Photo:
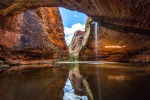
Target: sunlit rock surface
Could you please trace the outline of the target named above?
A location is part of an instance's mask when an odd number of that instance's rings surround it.
[[[102,54],[97,54],[100,56],[104,56],[103,58],[109,59],[115,61],[126,61],[127,58],[129,62],[130,61],[149,61],[149,41],[150,37],[146,35],[150,35],[150,1],[148,0],[94,0],[76,0],[72,1],[68,0],[36,0],[1,0],[0,3],[0,16],[16,15],[28,10],[29,9],[34,9],[40,7],[49,6],[54,7],[58,6],[67,8],[73,10],[82,12],[86,14],[94,20],[98,21],[101,25],[99,32],[101,32],[101,34],[99,35],[102,40],[99,39],[99,44],[101,49],[99,49]],[[91,34],[88,39],[90,39],[85,47],[87,48],[82,51],[82,59],[93,59],[95,53],[92,51],[94,47],[93,43],[94,36],[92,36],[93,31],[91,29]],[[100,41],[105,41],[101,44]],[[58,54],[54,56],[58,57]],[[142,34],[140,35],[137,34]]]
[[[83,41],[84,32],[79,30],[75,32],[71,42],[69,46],[69,50],[70,54],[72,54],[76,56],[78,56],[80,50],[82,46],[82,41],[83,43],[82,39]]]
[[[150,60],[150,36],[148,35],[144,35],[138,34],[131,32],[125,33],[127,32],[120,32],[118,31],[105,28],[100,25],[99,24],[98,39],[98,53],[97,57],[100,59],[98,60],[118,61],[129,61],[134,62],[132,61],[139,62],[149,62]],[[85,46],[83,45],[82,49],[79,54],[79,58],[82,60],[95,59],[95,42],[94,29],[94,25],[91,25],[91,27],[87,27],[89,30],[90,28],[90,33],[89,37],[87,37],[88,40]],[[87,22],[89,23],[88,20]],[[84,33],[87,34],[89,33]]]
[[[8,62],[9,63],[17,63],[16,61],[20,60],[18,63],[22,60],[35,60],[54,59],[59,59],[57,58],[63,59],[67,59],[68,55],[68,50],[64,37],[62,21],[58,8],[48,8],[44,7],[46,8],[40,8],[33,10],[29,10],[25,12],[15,16],[1,16],[0,19],[0,46],[1,50],[0,55],[0,60],[3,60]]]

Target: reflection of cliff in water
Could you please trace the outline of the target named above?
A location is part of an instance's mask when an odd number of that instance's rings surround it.
[[[64,89],[65,95],[64,93],[64,98],[66,98],[68,99],[64,99],[64,100],[68,100],[69,97],[72,98],[71,100],[73,99],[74,100],[78,99],[85,100],[93,100],[93,96],[91,92],[88,84],[86,80],[87,79],[84,79],[80,73],[79,68],[79,64],[77,63],[73,63],[75,64],[71,64],[71,69],[69,73],[69,78],[68,78],[65,86]],[[67,95],[66,93],[67,91]],[[66,97],[68,96],[68,98]]]
[[[83,77],[87,77],[87,81],[88,83],[94,98],[94,100],[150,100],[150,78],[150,64],[136,63],[138,64],[122,63],[116,63],[112,64],[106,64],[96,65],[90,64],[92,65],[86,64],[82,64],[79,69],[80,69],[80,73]]]
[[[15,74],[14,74],[11,76],[0,77],[0,100],[62,100],[63,94],[63,90],[62,92],[63,87],[65,84],[65,80],[67,79],[69,71],[69,66],[65,65],[65,68],[64,66],[52,68],[48,68],[28,69],[21,70]],[[15,70],[12,72],[15,73]],[[43,65],[38,65],[41,66]]]

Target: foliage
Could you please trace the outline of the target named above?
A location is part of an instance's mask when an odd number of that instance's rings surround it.
[[[70,56],[70,61],[77,61],[78,59],[78,57],[72,54]]]

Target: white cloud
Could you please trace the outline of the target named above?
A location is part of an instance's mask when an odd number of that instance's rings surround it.
[[[79,16],[75,15],[74,14],[74,18],[77,18]]]
[[[77,24],[73,24],[71,28],[65,27],[64,28],[65,37],[67,44],[68,45],[69,45],[73,36],[75,32],[75,31],[79,30],[84,31],[85,29],[85,25],[79,24],[81,23],[75,23]]]

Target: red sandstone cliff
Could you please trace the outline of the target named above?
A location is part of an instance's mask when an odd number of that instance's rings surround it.
[[[69,50],[70,54],[72,54],[76,56],[78,56],[80,50],[82,46],[82,42],[84,34],[84,32],[79,30],[77,30],[74,34],[74,35],[71,42],[69,46]]]
[[[64,37],[62,21],[58,8],[39,8],[35,10],[29,10],[25,12],[15,16],[4,16],[6,17],[1,16],[0,19],[0,45],[1,49],[0,56],[0,60],[5,60],[11,59],[8,61],[20,59],[21,60],[35,60],[52,59],[57,58],[64,59],[68,57],[68,50]]]
[[[74,1],[68,0],[24,0],[1,0],[0,3],[0,15],[2,16],[15,15],[25,11],[29,9],[34,9],[40,7],[54,7],[58,6],[67,8],[73,10],[79,11],[84,13],[86,14],[93,19],[99,21],[104,24],[105,27],[110,28],[114,28],[114,26],[120,26],[121,30],[132,31],[139,32],[137,33],[144,34],[149,34],[150,30],[150,26],[149,28],[150,22],[150,18],[149,20],[150,14],[150,1],[148,0],[72,0]],[[130,28],[134,28],[134,30],[132,29]],[[140,28],[140,32],[138,31]],[[130,30],[128,29],[129,27],[130,29]]]
[[[107,55],[105,56],[111,55],[115,53],[115,54],[119,55],[119,59],[130,59],[132,61],[138,58],[146,57],[137,61],[149,61],[149,41],[150,37],[148,36],[150,33],[150,1],[148,0],[76,0],[72,1],[68,0],[38,0],[1,0],[0,3],[0,15],[3,16],[16,15],[28,10],[29,9],[33,9],[46,6],[53,7],[59,6],[78,11],[82,12],[86,14],[93,19],[100,22],[101,26],[99,30],[102,33],[98,36],[103,39],[99,41],[101,41],[105,40],[102,45],[100,42],[100,50],[104,50],[103,55]],[[88,39],[88,42],[82,42],[87,45],[83,49],[80,54],[84,55],[88,54],[90,56],[84,56],[81,58],[88,58],[92,59],[94,54],[91,50],[94,50],[93,44],[93,40],[94,38],[92,34],[94,32],[91,30],[92,31],[87,33],[91,33]],[[122,49],[113,49],[103,48],[106,46],[119,46],[123,47]],[[124,57],[124,55],[120,58],[120,53],[122,55],[122,53],[126,53],[125,55],[129,57]],[[110,57],[105,57],[108,58],[115,59],[112,56]],[[110,52],[110,50],[114,51],[116,52]],[[137,35],[140,34],[142,35]],[[125,49],[124,46],[126,47]],[[58,56],[57,54],[56,57]]]
[[[150,62],[150,36],[148,35],[142,35],[130,32],[129,33],[121,32],[113,30],[108,29],[100,25],[98,29],[98,53],[97,57],[100,59],[98,60],[118,61],[122,61],[141,62]],[[95,51],[95,42],[94,29],[94,25],[90,25],[92,26],[86,27],[86,31],[88,29],[90,29],[90,35],[86,38],[88,39],[85,45],[83,45],[82,49],[79,54],[80,61],[81,60],[85,60],[94,59],[96,58]],[[89,23],[90,19],[87,21],[87,25]],[[89,33],[87,32],[86,32],[85,35]]]

